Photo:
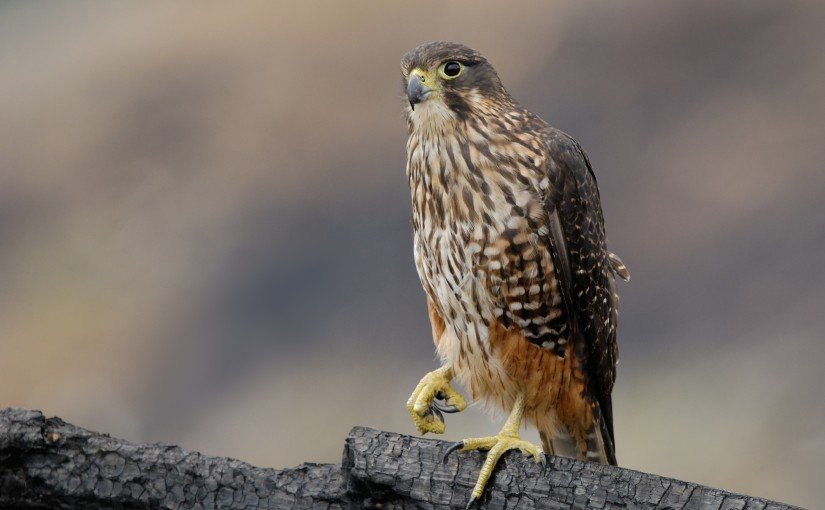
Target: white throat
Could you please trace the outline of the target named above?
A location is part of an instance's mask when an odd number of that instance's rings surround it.
[[[415,105],[415,109],[409,111],[409,117],[413,134],[426,137],[442,135],[454,129],[457,120],[454,112],[438,97],[434,97]]]

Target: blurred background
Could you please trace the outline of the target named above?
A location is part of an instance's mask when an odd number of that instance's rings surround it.
[[[599,179],[611,247],[632,271],[633,281],[620,287],[622,309],[619,332],[621,360],[614,398],[618,459],[624,466],[806,506],[817,506],[825,473],[824,343],[825,175],[825,4],[764,1],[467,3],[419,1],[411,3],[226,3],[2,2],[0,10],[0,405],[32,408],[133,441],[162,441],[263,466],[286,467],[305,461],[337,462],[348,430],[357,424],[413,434],[404,403],[422,374],[437,367],[422,292],[412,262],[409,195],[404,174],[406,135],[398,63],[405,51],[424,41],[449,38],[480,49],[496,67],[512,94],[544,119],[575,136],[588,151]],[[446,439],[495,433],[502,424],[475,409],[448,417]]]

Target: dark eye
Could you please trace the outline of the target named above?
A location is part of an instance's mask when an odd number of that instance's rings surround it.
[[[454,79],[458,77],[461,73],[463,69],[463,65],[456,61],[449,61],[442,65],[441,70],[441,74],[443,78],[448,79]]]

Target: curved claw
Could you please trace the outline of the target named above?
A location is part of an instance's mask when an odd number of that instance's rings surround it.
[[[470,500],[469,500],[467,505],[464,510],[468,510],[475,505],[475,504],[478,500],[473,496],[471,496]]]
[[[443,390],[438,390],[435,394],[430,406],[436,408],[442,412],[451,414],[459,412],[463,409],[455,405],[448,405],[446,404],[448,397]],[[440,401],[444,401],[444,403],[438,402]]]
[[[443,457],[443,462],[447,463],[446,462],[448,457],[451,453],[464,447],[464,443],[463,441],[459,441],[455,443],[454,443],[448,448]]]
[[[447,413],[456,413],[462,411],[457,406],[453,405],[448,405],[442,404],[434,399],[430,406],[442,412]]]
[[[461,412],[466,406],[464,399],[449,385],[452,378],[452,370],[448,367],[443,367],[427,374],[419,382],[406,404],[406,408],[417,429],[421,434],[432,433],[442,434],[446,427],[443,413]]]
[[[429,409],[429,411],[433,414],[443,423],[445,422],[444,417],[441,411],[437,406],[431,405]]]
[[[540,456],[540,465],[541,463],[543,469],[546,469],[548,460],[547,461],[547,456],[543,451]]]

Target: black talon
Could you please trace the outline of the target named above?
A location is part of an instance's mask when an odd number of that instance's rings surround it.
[[[547,466],[547,456],[543,451],[540,456],[540,462],[544,470]]]
[[[460,411],[456,406],[452,405],[445,405],[438,402],[434,400],[431,404],[431,406],[445,413],[456,413]]]
[[[469,510],[477,501],[478,500],[474,497],[472,495],[466,507],[465,506],[465,510]]]
[[[455,451],[464,447],[464,443],[463,441],[459,441],[455,443],[454,443],[448,448],[443,457],[443,461],[445,464],[449,455],[449,454]]]
[[[434,416],[443,423],[445,422],[444,419],[443,415],[440,410],[436,409],[431,404],[427,409],[427,410],[424,416],[425,418],[427,417]]]

